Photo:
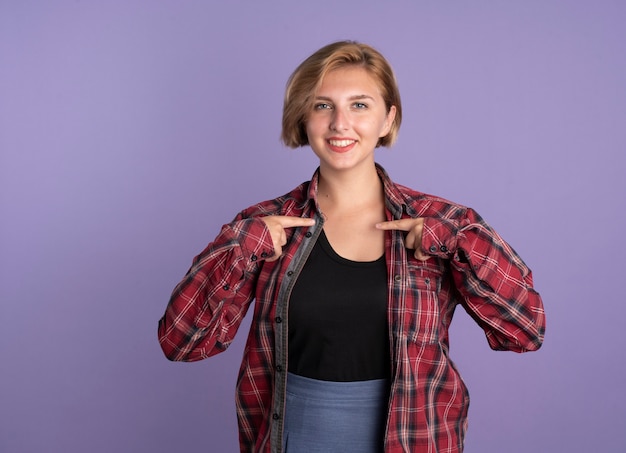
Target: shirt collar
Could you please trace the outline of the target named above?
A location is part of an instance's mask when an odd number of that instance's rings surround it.
[[[376,162],[376,168],[379,176],[383,184],[387,207],[390,211],[395,219],[400,219],[402,215],[407,209],[405,198],[395,183],[393,183],[385,169]],[[319,206],[317,202],[317,196],[320,170],[318,166],[312,177],[308,188],[307,197],[307,201],[311,201],[319,212]]]

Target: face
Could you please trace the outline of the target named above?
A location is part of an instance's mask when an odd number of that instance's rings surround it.
[[[320,88],[316,94],[312,111],[307,115],[306,128],[309,144],[320,160],[321,170],[346,170],[374,164],[374,151],[379,139],[389,132],[395,116],[395,106],[392,106],[388,113],[377,81],[362,67],[347,67],[331,71],[326,75]]]

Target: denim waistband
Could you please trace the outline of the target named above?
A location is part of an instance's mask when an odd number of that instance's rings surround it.
[[[360,381],[340,382],[319,380],[297,375],[292,373],[288,373],[287,382],[287,393],[293,396],[304,398],[320,400],[341,401],[357,401],[374,400],[379,401],[386,398],[389,391],[389,379],[380,379]]]

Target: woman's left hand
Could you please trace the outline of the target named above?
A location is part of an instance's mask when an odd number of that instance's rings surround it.
[[[416,259],[424,261],[430,258],[429,256],[422,253],[421,245],[424,222],[424,218],[409,218],[405,219],[381,222],[376,224],[376,228],[383,230],[398,230],[407,232],[405,239],[405,245],[407,249],[414,250],[414,255]]]

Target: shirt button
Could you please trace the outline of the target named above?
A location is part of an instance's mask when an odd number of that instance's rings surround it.
[[[252,260],[250,261],[255,261],[257,260],[257,256],[253,254],[250,259]]]
[[[261,258],[265,258],[269,255],[265,252],[262,252],[261,254]]]
[[[292,271],[288,271],[287,274],[288,277],[291,277],[292,276],[294,272]]]
[[[305,235],[306,238],[308,238],[312,237],[312,233],[311,232],[307,232]]]
[[[448,250],[446,246],[444,245],[443,244],[440,248],[441,252],[446,253]]]
[[[273,420],[278,420],[280,419],[280,415],[276,413],[275,412],[272,416]]]
[[[226,283],[223,287],[223,290],[228,291],[230,288],[231,287],[227,284]]]
[[[276,323],[282,323],[282,318],[278,316],[275,319]]]
[[[437,247],[433,245],[431,246],[430,246],[429,250],[431,253],[435,253],[437,251]]]
[[[396,282],[400,282],[402,279],[401,275],[396,275],[395,274],[394,279]]]
[[[282,367],[281,365],[277,365],[276,367],[276,371],[280,373],[281,371],[282,373]]]

